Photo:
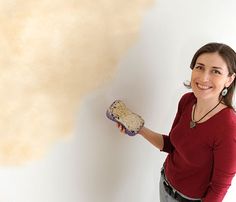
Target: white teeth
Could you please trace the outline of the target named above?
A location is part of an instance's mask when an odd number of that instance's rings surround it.
[[[210,87],[209,86],[205,86],[200,84],[197,84],[199,88],[206,90],[206,89],[210,89]]]

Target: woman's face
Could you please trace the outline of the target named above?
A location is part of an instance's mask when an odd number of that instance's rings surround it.
[[[232,83],[235,76],[236,75],[229,76],[229,73],[227,65],[223,58],[217,53],[203,53],[197,58],[196,63],[192,71],[191,82],[191,86],[193,91],[195,95],[198,99],[207,100],[217,100],[218,102],[219,96],[224,87],[228,87]]]

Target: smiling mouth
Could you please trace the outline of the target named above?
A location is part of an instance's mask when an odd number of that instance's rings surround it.
[[[196,83],[197,87],[201,90],[207,90],[213,88],[210,86],[202,85],[198,83]]]

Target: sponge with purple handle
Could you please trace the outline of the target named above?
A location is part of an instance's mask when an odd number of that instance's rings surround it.
[[[106,113],[106,115],[109,119],[122,125],[125,129],[125,133],[131,136],[133,136],[137,134],[144,125],[144,121],[142,117],[139,115],[134,113],[129,109],[126,106],[121,100],[115,100],[108,109]]]

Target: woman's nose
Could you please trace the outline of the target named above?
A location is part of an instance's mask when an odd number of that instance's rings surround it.
[[[201,75],[201,78],[203,82],[208,81],[209,81],[210,76],[208,72],[206,71],[202,73],[204,74]]]

